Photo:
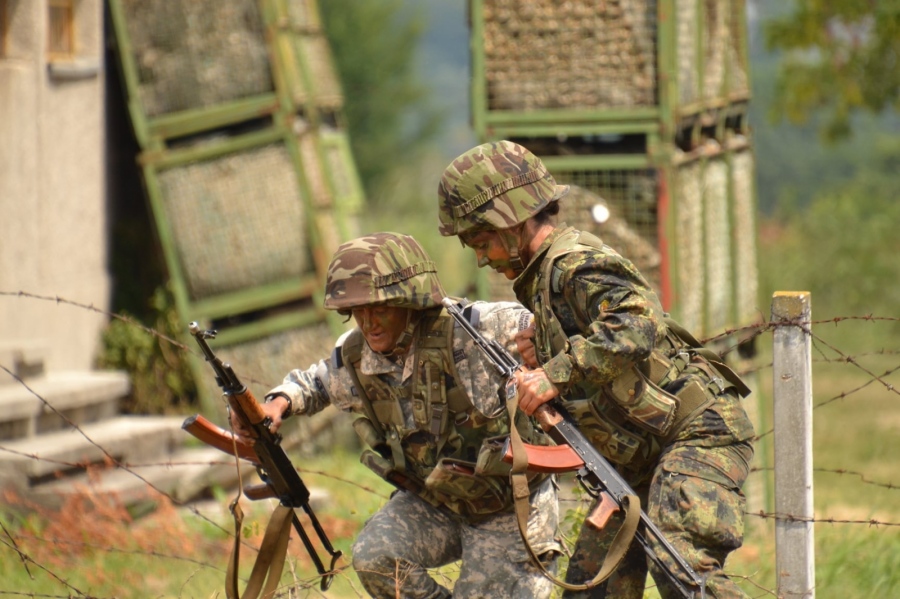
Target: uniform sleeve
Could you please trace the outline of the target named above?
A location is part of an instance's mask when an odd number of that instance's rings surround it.
[[[268,394],[283,393],[291,399],[293,414],[312,415],[319,412],[331,404],[343,411],[363,412],[363,406],[358,396],[354,394],[352,379],[344,366],[336,363],[333,357],[310,366],[307,370],[296,369],[289,372],[285,377],[282,384],[270,390]],[[342,338],[334,350],[338,353]]]
[[[458,373],[476,410],[486,417],[496,417],[504,414],[505,407],[498,392],[505,386],[506,382],[499,374],[489,360],[466,332],[457,325],[454,330],[454,356]],[[516,348],[515,334],[529,325],[532,319],[532,313],[516,302],[475,302],[472,310],[478,314],[474,327],[488,341],[495,340],[511,354],[517,362],[521,360]]]
[[[585,381],[597,385],[608,384],[630,366],[647,358],[665,332],[664,313],[656,295],[633,265],[614,252],[601,250],[591,253],[573,253],[562,257],[553,269],[560,276],[553,286],[551,299],[554,311],[568,335],[567,348],[543,364],[549,379],[562,388]]]

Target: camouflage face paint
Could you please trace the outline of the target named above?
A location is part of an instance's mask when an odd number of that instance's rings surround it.
[[[410,309],[385,306],[358,308],[352,310],[352,314],[368,345],[373,351],[381,353],[389,353],[395,349],[398,341],[405,329],[410,317]]]

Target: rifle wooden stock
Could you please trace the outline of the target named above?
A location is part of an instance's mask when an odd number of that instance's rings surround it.
[[[260,460],[252,446],[248,445],[238,438],[234,436],[232,432],[217,426],[200,414],[197,414],[186,419],[182,425],[182,429],[201,441],[225,453],[233,456],[237,450],[237,456],[256,465],[260,465]]]
[[[259,484],[255,485],[248,485],[243,488],[243,494],[249,499],[255,501],[265,499],[278,498],[272,487],[266,484]]]
[[[266,417],[259,404],[255,398],[249,390],[244,388],[243,392],[229,394],[227,398],[231,409],[237,413],[243,420],[253,428],[261,423]]]

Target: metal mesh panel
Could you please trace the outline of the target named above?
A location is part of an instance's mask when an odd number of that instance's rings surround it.
[[[703,322],[703,299],[705,283],[703,248],[703,214],[701,180],[702,172],[699,162],[691,161],[680,165],[675,172],[673,202],[676,208],[677,221],[675,227],[678,237],[675,241],[677,250],[677,265],[678,295],[675,301],[679,312],[681,324],[697,334],[701,334]]]
[[[690,104],[701,100],[699,89],[702,84],[703,99],[716,99],[731,93],[746,94],[749,85],[747,67],[744,61],[742,47],[746,38],[742,31],[744,22],[743,13],[746,9],[745,0],[676,0],[676,40],[679,98],[681,105]]]
[[[731,235],[729,220],[728,201],[728,165],[724,155],[720,155],[706,162],[703,172],[704,181],[703,198],[705,208],[704,213],[704,238],[706,254],[707,333],[719,333],[731,324],[732,292]]]
[[[750,148],[732,153],[733,199],[733,217],[734,229],[736,292],[736,315],[739,325],[745,325],[755,320],[758,316],[758,297],[755,208],[753,198],[754,157]]]
[[[336,108],[340,107],[342,103],[341,91],[329,46],[323,32],[320,18],[314,0],[294,0],[287,3],[288,16],[296,32],[296,49],[304,58],[303,64],[309,70],[308,77],[313,89],[292,89],[295,101],[302,103],[311,100],[321,106]],[[297,84],[304,85],[302,78],[298,78]],[[308,98],[311,93],[315,98]]]
[[[656,0],[613,0],[598,3],[594,0],[571,0],[561,4],[558,0],[483,0],[485,70],[488,108],[492,110],[513,110],[653,106],[656,101]]]
[[[676,0],[677,25],[676,30],[678,79],[679,96],[680,102],[684,105],[689,104],[697,100],[699,95],[699,86],[696,37],[698,0]]]
[[[151,117],[174,112],[210,106],[274,91],[258,0],[189,0],[123,0],[122,4],[134,61],[137,67],[139,83],[139,96],[146,114]]]
[[[731,11],[729,25],[728,49],[729,87],[729,92],[743,95],[749,93],[749,81],[747,65],[745,61],[746,57],[743,48],[746,38],[746,34],[744,13],[746,9],[745,0],[731,0]]]
[[[306,250],[306,221],[293,165],[285,146],[272,144],[241,153],[168,169],[158,174],[162,200],[190,296],[195,300],[235,290],[282,281],[286,278],[300,276],[309,268]]]
[[[725,65],[726,49],[729,45],[729,39],[730,33],[728,27],[730,16],[727,11],[728,3],[721,0],[704,0],[704,23],[705,29],[702,38],[704,49],[703,72],[703,95],[705,99],[711,99],[723,97],[725,78]]]
[[[660,292],[660,256],[658,248],[657,213],[657,177],[655,169],[570,171],[554,169],[553,174],[558,183],[571,185],[570,193],[561,200],[559,220],[579,229],[594,233],[608,245],[633,262],[656,291]],[[605,205],[609,211],[609,220],[599,224],[594,218],[593,210],[598,203]]]

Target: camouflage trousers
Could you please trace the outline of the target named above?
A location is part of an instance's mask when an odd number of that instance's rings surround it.
[[[720,447],[704,447],[674,444],[660,459],[649,485],[637,488],[642,507],[666,538],[706,582],[706,597],[718,599],[746,598],[746,594],[724,574],[722,569],[727,555],[742,545],[745,501],[741,488],[748,473],[753,451],[748,442]],[[606,582],[589,591],[563,593],[565,598],[639,599],[643,597],[648,568],[648,559],[641,546],[634,541],[621,565]],[[622,521],[614,516],[601,532],[585,524],[578,538],[565,581],[578,584],[586,582],[595,576]],[[651,564],[650,572],[663,599],[682,597],[667,581],[664,574]],[[654,553],[670,566],[671,572],[680,572],[662,548],[656,548]]]
[[[452,596],[457,599],[537,598],[550,596],[553,586],[530,561],[519,532],[514,513],[503,513],[474,525],[436,509],[410,493],[400,491],[394,494],[387,504],[366,523],[352,548],[352,564],[364,586],[372,597],[388,599],[403,598],[434,599]],[[555,482],[549,478],[532,493],[528,532],[529,540],[536,554],[548,556],[544,565],[553,570],[560,547],[555,538],[558,522],[557,492]],[[461,560],[458,578],[450,590],[431,577],[426,569],[438,567]]]

